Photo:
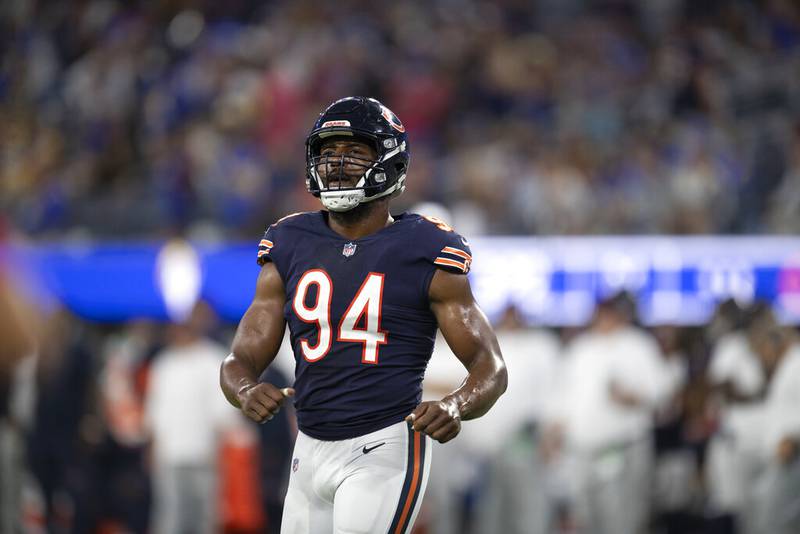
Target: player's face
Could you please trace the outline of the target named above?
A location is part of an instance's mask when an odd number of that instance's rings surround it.
[[[320,156],[317,166],[317,171],[328,189],[347,188],[354,187],[361,177],[375,162],[378,153],[373,147],[366,143],[351,139],[333,139],[323,144],[320,151]]]

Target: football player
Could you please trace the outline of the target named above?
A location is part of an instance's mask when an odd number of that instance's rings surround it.
[[[462,422],[485,414],[507,387],[506,369],[493,330],[473,298],[467,276],[472,258],[468,242],[441,220],[408,213],[391,216],[388,201],[404,191],[409,162],[409,148],[405,128],[395,114],[374,98],[350,97],[336,101],[320,115],[306,141],[307,189],[322,202],[325,210],[287,216],[269,227],[260,243],[257,257],[261,267],[254,299],[239,324],[230,354],[221,367],[221,384],[227,399],[255,422],[271,420],[288,397],[294,398],[299,430],[293,454],[281,533],[410,533],[426,487],[431,453],[430,438],[445,443],[458,435]],[[437,402],[421,402],[421,386],[438,328],[469,374],[461,386]],[[287,322],[296,363],[295,385],[290,387],[258,382],[259,375],[277,354]]]

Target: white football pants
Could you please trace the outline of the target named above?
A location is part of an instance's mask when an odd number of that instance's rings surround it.
[[[408,423],[403,421],[366,435],[341,441],[320,441],[299,432],[293,455],[289,485],[285,502],[281,530],[281,534],[410,534],[422,501],[428,479],[431,454],[430,437],[413,431]]]

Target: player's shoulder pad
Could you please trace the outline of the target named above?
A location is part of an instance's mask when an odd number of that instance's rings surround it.
[[[421,242],[425,244],[426,254],[431,262],[438,268],[457,274],[468,274],[472,261],[472,254],[468,241],[445,222],[438,218],[419,214],[420,220]]]
[[[296,212],[283,217],[279,219],[268,227],[258,245],[257,260],[258,264],[262,266],[267,262],[272,261],[272,255],[273,249],[277,246],[279,247],[281,242],[293,242],[291,238],[286,236],[287,233],[291,233],[291,229],[299,225],[301,226],[309,223],[310,218],[313,216],[314,212]]]

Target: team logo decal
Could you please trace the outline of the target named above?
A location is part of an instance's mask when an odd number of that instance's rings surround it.
[[[327,121],[321,125],[321,128],[334,127],[350,127],[351,123],[347,120],[330,120],[332,121]]]
[[[344,245],[342,252],[343,256],[347,257],[351,257],[355,253],[357,246],[357,245],[351,242]]]
[[[292,471],[295,472],[298,470],[299,464],[299,460],[298,458],[294,458],[292,462]]]
[[[390,123],[392,127],[400,132],[405,132],[405,128],[398,118],[391,110],[384,106],[381,107],[382,116]]]

